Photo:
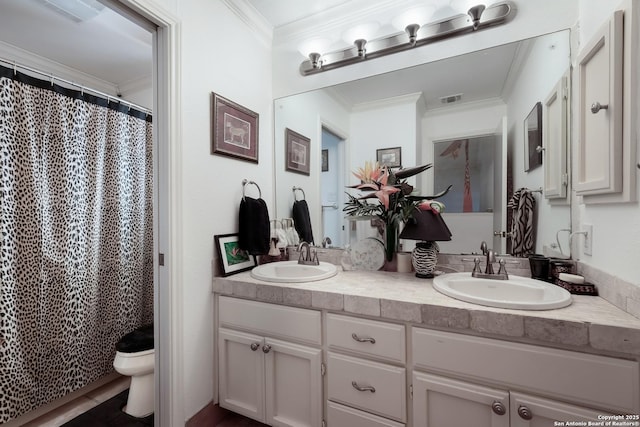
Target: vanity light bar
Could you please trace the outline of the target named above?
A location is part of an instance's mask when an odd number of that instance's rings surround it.
[[[460,14],[453,17],[422,26],[419,31],[420,37],[416,37],[415,24],[407,26],[407,31],[393,34],[389,36],[369,41],[360,39],[355,41],[353,47],[324,54],[314,53],[309,54],[310,59],[304,61],[300,66],[300,73],[305,76],[310,75],[398,52],[407,50],[451,37],[473,32],[482,29],[506,23],[515,16],[515,6],[511,1],[494,4],[486,9],[482,6],[475,6],[470,9],[468,15]]]

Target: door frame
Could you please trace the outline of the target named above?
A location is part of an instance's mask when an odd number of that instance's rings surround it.
[[[182,193],[180,189],[181,165],[181,148],[179,143],[181,130],[180,104],[181,94],[180,32],[179,19],[155,3],[148,0],[100,0],[108,7],[135,21],[136,16],[156,26],[153,42],[153,65],[154,165],[154,252],[154,284],[155,412],[154,419],[157,427],[181,426],[185,423],[182,368],[183,362],[181,335],[182,327],[182,296],[179,280],[182,274],[182,260],[179,256],[183,243],[179,232],[182,215]],[[164,259],[160,266],[161,253]]]

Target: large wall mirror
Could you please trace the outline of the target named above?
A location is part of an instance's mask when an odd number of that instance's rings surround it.
[[[275,100],[274,142],[276,211],[277,218],[291,217],[293,202],[301,196],[294,188],[302,188],[309,207],[315,244],[319,244],[328,237],[332,246],[341,247],[367,235],[374,236],[379,231],[371,221],[348,221],[343,214],[346,186],[358,183],[352,172],[370,162],[382,159],[404,168],[432,162],[433,168],[411,179],[418,195],[430,195],[442,190],[447,183],[455,185],[446,202],[451,208],[443,216],[453,234],[451,242],[442,242],[440,251],[450,253],[477,253],[481,241],[485,240],[502,254],[510,251],[507,203],[513,192],[521,188],[532,189],[537,204],[534,212],[535,252],[542,252],[543,246],[555,247],[559,238],[561,246],[567,247],[568,234],[560,230],[570,229],[570,199],[546,199],[544,192],[544,166],[525,170],[525,119],[535,105],[545,100],[563,78],[570,67],[570,31],[566,30],[492,48]],[[287,150],[285,134],[288,128],[309,139],[309,176],[286,171]]]

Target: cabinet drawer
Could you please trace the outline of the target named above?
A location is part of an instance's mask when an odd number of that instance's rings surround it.
[[[348,407],[332,402],[328,402],[327,407],[327,416],[328,426],[341,427],[403,427],[406,425],[352,408]]]
[[[564,350],[554,349],[530,345],[444,332],[413,328],[412,332],[413,352],[413,360],[416,367],[499,383],[514,388],[525,389],[541,394],[573,401],[588,407],[600,407],[627,413],[637,413],[640,408],[640,372],[637,362]]]
[[[322,338],[321,331],[321,315],[319,311],[303,309],[221,296],[219,300],[219,321],[221,326],[234,327],[248,330],[265,335],[269,335],[316,345],[321,345]]]
[[[331,348],[345,349],[402,363],[405,363],[405,326],[382,322],[369,320],[334,314],[327,314],[327,342]]]
[[[384,364],[360,359],[329,352],[328,357],[328,399],[343,403],[386,417],[403,422],[407,421],[405,404],[406,400],[405,369]]]

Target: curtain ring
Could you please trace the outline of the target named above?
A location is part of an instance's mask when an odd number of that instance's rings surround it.
[[[17,74],[17,64],[15,60],[14,59],[13,66],[14,76],[18,75]]]

